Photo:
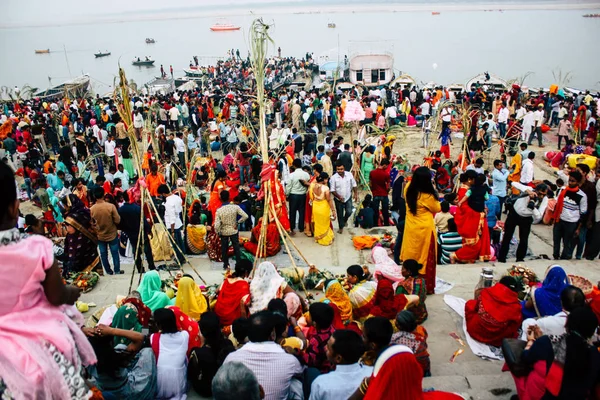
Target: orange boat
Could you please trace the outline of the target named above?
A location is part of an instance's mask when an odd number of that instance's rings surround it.
[[[440,15],[440,12],[432,12],[432,15]]]
[[[212,31],[229,31],[240,30],[240,26],[236,26],[232,24],[228,23],[217,23],[210,27],[211,32]]]
[[[50,53],[50,50],[48,49],[43,49],[41,50],[35,50],[35,54],[46,54]]]

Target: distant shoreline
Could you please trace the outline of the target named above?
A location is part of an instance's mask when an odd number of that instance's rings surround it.
[[[350,4],[346,5],[328,5],[318,6],[314,5],[282,7],[272,8],[268,7],[256,9],[250,8],[240,8],[227,11],[216,10],[208,11],[175,12],[161,11],[153,12],[149,15],[132,16],[127,18],[107,17],[101,18],[91,21],[86,19],[84,23],[81,19],[70,21],[52,23],[26,24],[0,24],[0,30],[11,29],[36,28],[104,24],[114,24],[132,22],[174,20],[180,20],[213,17],[230,17],[254,15],[258,17],[262,15],[325,14],[343,13],[348,14],[357,13],[398,12],[439,12],[442,17],[444,13],[461,12],[488,12],[548,10],[552,11],[571,10],[589,10],[600,9],[600,2],[590,2],[588,3],[566,3],[500,4],[496,3],[480,4],[395,4],[377,3],[365,5]]]

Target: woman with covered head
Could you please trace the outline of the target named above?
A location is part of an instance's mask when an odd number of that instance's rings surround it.
[[[425,285],[425,279],[418,274],[422,266],[415,260],[410,259],[404,261],[402,267],[401,272],[404,280],[399,283],[396,289],[396,294],[415,295],[419,297],[418,304],[413,305],[409,310],[414,314],[418,324],[420,324],[426,320],[428,316],[427,309],[425,303],[427,297],[427,293]]]
[[[352,286],[348,294],[353,310],[353,318],[357,320],[366,317],[370,314],[374,299],[377,286],[376,282],[368,280],[363,268],[359,265],[351,265],[347,270],[347,281]]]
[[[277,298],[281,299],[289,292],[295,292],[292,288],[288,286],[284,278],[278,272],[275,267],[271,262],[265,261],[259,265],[250,284],[251,302],[249,308],[250,314],[267,309],[270,300]]]
[[[170,300],[166,293],[161,290],[162,284],[159,273],[156,271],[149,271],[144,274],[141,282],[137,290],[140,293],[142,302],[152,311],[165,307],[170,304]]]
[[[67,202],[69,206],[65,220],[67,233],[65,241],[65,248],[68,258],[68,265],[69,271],[77,272],[94,270],[103,276],[103,272],[99,257],[97,243],[98,241],[97,236],[92,226],[90,211],[76,195],[70,194],[67,198]]]
[[[557,265],[552,265],[547,269],[546,274],[541,286],[533,289],[529,299],[522,302],[523,310],[522,310],[524,319],[542,317],[556,314],[562,311],[561,298],[561,294],[564,288],[569,285],[568,278],[566,273],[563,268]]]
[[[208,310],[208,304],[206,299],[199,287],[191,277],[185,275],[178,281],[178,290],[174,302],[170,301],[185,314],[197,322],[201,315]]]
[[[80,313],[70,307],[69,312],[82,321],[76,322],[66,314],[67,306],[74,304],[80,293],[78,288],[64,285],[54,254],[52,242],[40,235],[31,235],[23,240],[16,226],[19,209],[14,174],[6,164],[0,163],[0,261],[1,276],[12,278],[0,280],[0,292],[4,295],[0,305],[0,373],[0,396],[11,394],[14,398],[57,399],[71,398],[88,399],[89,390],[82,375],[83,367],[96,363],[96,356],[81,328],[83,319]],[[66,375],[61,371],[70,371]]]

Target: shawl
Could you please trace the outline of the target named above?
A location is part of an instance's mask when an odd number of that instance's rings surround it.
[[[242,279],[237,279],[232,283],[229,278],[225,278],[218,295],[214,311],[218,316],[222,326],[227,326],[232,324],[234,320],[241,316],[240,305],[241,300],[246,296],[246,303],[249,302],[250,291],[248,282]]]
[[[442,186],[447,186],[450,182],[450,177],[448,172],[445,168],[441,167],[437,169],[436,179],[435,177],[437,184],[438,184]]]
[[[284,278],[280,276],[275,267],[271,262],[265,261],[258,266],[256,273],[250,285],[251,301],[249,309],[251,314],[266,309],[270,300],[281,296],[280,291],[285,280]]]
[[[301,301],[299,297],[295,292],[289,292],[282,296],[287,308],[287,317],[288,319],[293,316],[297,319],[302,315],[302,310]]]
[[[368,315],[371,307],[371,303],[373,300],[377,286],[377,283],[373,281],[362,281],[353,286],[349,292],[348,295],[353,308],[353,312],[355,316],[360,318]]]
[[[175,314],[178,331],[184,331],[188,332],[189,336],[187,355],[189,357],[193,348],[202,346],[202,342],[200,336],[199,324],[184,313],[176,306],[169,306],[165,307],[172,310]]]
[[[154,270],[155,271],[150,271],[144,274],[141,282],[137,290],[140,293],[142,300],[147,307],[153,312],[158,309],[166,307],[169,303],[169,297],[161,290],[162,282],[158,272]]]
[[[208,307],[206,299],[198,286],[194,281],[194,280],[188,277],[182,277],[178,283],[178,289],[175,304],[181,311],[193,319],[197,321],[200,319],[200,315],[207,311]]]
[[[371,312],[372,316],[381,316],[387,319],[394,319],[400,310],[401,311],[406,306],[407,302],[406,296],[402,294],[396,295],[394,294],[394,290],[392,286],[392,281],[384,277],[380,277],[375,294],[373,305]]]
[[[129,297],[123,301],[122,305],[128,304],[132,304],[136,308],[137,312],[137,316],[138,320],[143,327],[148,327],[150,319],[152,313],[150,309],[145,305],[143,303],[140,299],[133,297]]]
[[[326,299],[322,300],[325,302],[330,302],[336,305],[340,311],[340,315],[342,322],[344,322],[352,319],[352,305],[348,295],[344,290],[340,282],[336,280],[331,280],[327,286],[325,293]]]
[[[380,275],[394,282],[394,286],[396,286],[398,282],[402,281],[404,279],[401,273],[401,267],[396,264],[388,255],[387,250],[379,245],[376,245],[372,251],[372,258],[375,264],[375,280],[377,280],[377,276]]]
[[[92,228],[91,221],[90,211],[84,206],[82,201],[74,194],[70,194],[67,199],[70,204],[70,207],[65,222],[74,228],[76,232],[72,234],[67,233],[65,240],[65,249],[73,270],[78,272],[87,269],[93,269],[99,262],[99,257],[97,247],[97,237]]]
[[[541,287],[533,290],[532,298],[535,310],[523,309],[524,318],[532,318],[548,316],[557,314],[562,310],[562,306],[560,296],[564,288],[569,284],[566,273],[559,265],[554,265],[549,267]]]
[[[520,303],[519,305],[517,294],[504,285],[498,283],[491,287],[481,291],[480,301],[484,311],[497,321],[503,323],[514,320],[520,321],[521,317],[520,312],[517,312],[517,305],[520,309]]]
[[[127,303],[122,305],[117,311],[114,316],[111,325],[114,328],[138,332],[142,332],[142,326],[139,321],[137,308],[131,303]],[[129,339],[119,336],[114,336],[114,346],[121,344],[125,345],[129,345],[130,341]]]
[[[580,190],[579,186],[572,188],[568,186],[566,186],[560,193],[554,210],[553,217],[554,222],[558,222],[562,213],[564,205],[564,199],[566,195],[567,192],[575,192],[575,193]]]

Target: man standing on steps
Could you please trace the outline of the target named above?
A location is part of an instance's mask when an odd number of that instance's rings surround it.
[[[149,270],[154,270],[155,266],[150,243],[152,236],[151,228],[148,222],[144,217],[144,225],[141,234],[142,245],[138,249],[138,238],[140,238],[140,231],[141,209],[140,205],[134,203],[130,203],[127,191],[123,192],[124,205],[119,208],[118,212],[121,219],[119,225],[121,231],[125,233],[129,239],[133,249],[137,271],[140,273],[145,273],[142,263],[142,251],[145,255]]]
[[[219,196],[222,203],[221,207],[216,210],[214,229],[221,239],[223,267],[224,271],[229,268],[229,262],[228,251],[230,242],[233,247],[236,259],[236,263],[240,263],[241,257],[239,242],[238,224],[245,222],[249,216],[237,205],[229,203],[229,191],[223,190]],[[238,216],[242,217],[238,221]]]
[[[343,163],[337,161],[336,166],[336,174],[331,177],[330,184],[331,193],[334,197],[335,204],[339,227],[338,233],[343,234],[343,229],[353,210],[353,203],[352,205],[353,195],[356,202],[358,199],[357,185],[354,178],[350,172],[346,172]]]
[[[120,222],[121,218],[117,211],[116,207],[111,203],[105,202],[104,198],[105,192],[102,187],[97,187],[93,192],[96,202],[90,209],[91,217],[95,221],[97,229],[98,243],[100,250],[101,261],[105,271],[109,275],[118,274],[122,274],[125,272],[120,269],[119,246],[119,241],[117,233],[117,226]],[[113,261],[114,271],[111,269],[108,257],[108,250],[109,246]]]
[[[388,195],[390,187],[390,175],[387,171],[389,164],[389,159],[383,159],[375,170],[370,172],[370,186],[373,197],[373,201],[372,203],[375,216],[375,226],[379,226],[379,205],[382,204],[382,210],[383,226],[389,226],[389,197]]]
[[[289,203],[289,212],[291,235],[295,235],[296,221],[296,217],[298,217],[298,228],[299,232],[303,232],[305,227],[304,223],[306,207],[306,197],[310,178],[309,174],[302,169],[302,164],[301,160],[297,158],[293,162],[294,171],[289,177],[288,183],[285,188],[285,190]]]

